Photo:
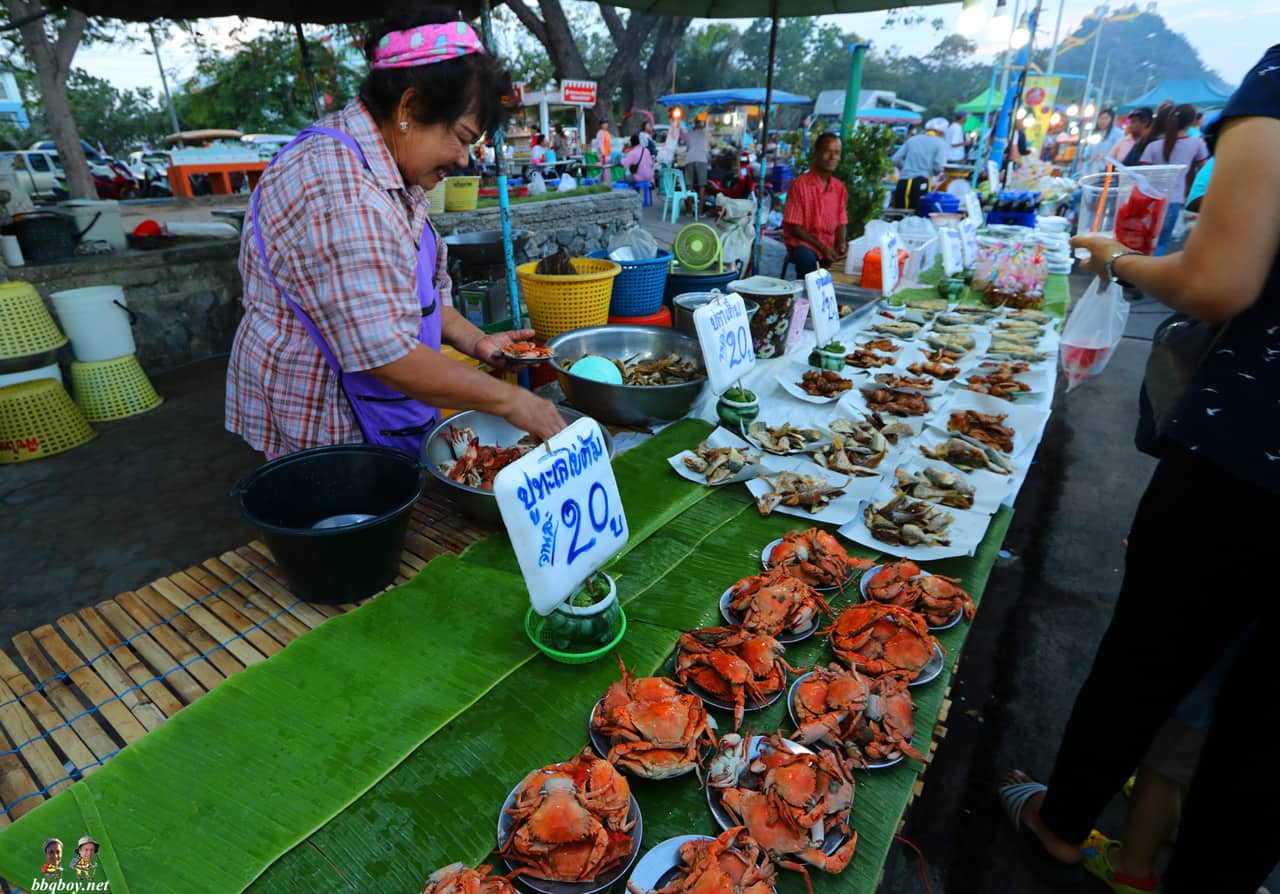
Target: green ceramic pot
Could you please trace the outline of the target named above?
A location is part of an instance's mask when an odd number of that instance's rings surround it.
[[[755,394],[749,391],[745,392],[749,400],[732,400],[729,395],[738,395],[737,389],[730,389],[719,400],[716,407],[718,417],[722,425],[731,431],[738,432],[744,429],[759,416],[760,409],[758,400]]]

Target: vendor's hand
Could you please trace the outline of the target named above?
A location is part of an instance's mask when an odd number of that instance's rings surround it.
[[[1073,249],[1085,249],[1091,255],[1087,259],[1077,256],[1076,261],[1082,270],[1106,279],[1106,263],[1116,252],[1127,250],[1126,246],[1113,238],[1099,235],[1072,236],[1069,243]]]
[[[504,419],[515,427],[527,432],[536,438],[544,441],[565,428],[566,424],[556,405],[523,389],[516,388],[509,410],[502,414]]]
[[[507,360],[501,350],[511,343],[532,340],[537,333],[531,329],[521,329],[489,334],[484,336],[477,340],[471,351],[472,356],[498,370],[504,369],[507,365]]]

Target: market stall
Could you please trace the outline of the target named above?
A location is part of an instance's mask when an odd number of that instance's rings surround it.
[[[494,831],[505,795],[533,768],[570,757],[588,744],[587,721],[594,704],[619,675],[612,658],[578,666],[552,663],[520,632],[529,609],[528,590],[505,535],[497,533],[454,556],[437,556],[412,579],[289,644],[268,661],[245,659],[249,667],[126,748],[88,776],[0,833],[0,875],[23,881],[44,837],[86,832],[102,843],[102,874],[113,886],[128,890],[311,891],[339,886],[416,891],[428,873],[449,863],[493,861]],[[806,513],[760,515],[753,490],[738,484],[710,489],[674,473],[667,459],[699,445],[713,429],[705,420],[678,422],[612,463],[631,536],[610,566],[629,625],[617,652],[633,673],[672,672],[672,648],[684,631],[723,623],[717,599],[732,582],[759,571],[763,547],[784,534],[813,524]],[[855,771],[851,825],[858,838],[847,869],[837,875],[811,870],[816,892],[873,891],[896,827],[925,765],[910,758],[881,769]],[[1017,433],[1016,472],[958,554],[926,564],[929,571],[958,579],[977,604],[1011,517],[1010,506],[1048,414],[1043,413]],[[661,781],[631,781],[643,818],[642,853],[674,835],[718,832],[703,789],[690,776]],[[742,383],[759,396],[761,412],[831,422],[841,404],[812,404],[788,394],[783,384],[818,344],[807,332],[784,357],[759,362]],[[910,689],[915,709],[915,744],[925,754],[969,626],[963,622],[934,634],[946,655],[931,682]],[[852,352],[881,322],[909,323],[907,301],[939,298],[935,288],[897,293],[888,314],[853,315],[839,325],[839,338]],[[744,732],[791,731],[787,697],[745,715]],[[832,659],[825,636],[788,645],[786,661],[804,670]],[[822,526],[842,530],[854,556],[887,563],[900,549],[863,544],[847,530],[857,511]],[[1066,278],[1051,276],[1044,287],[1044,309],[1056,319],[1067,305]],[[1052,351],[1035,371],[1049,385],[1018,413],[1033,412],[1052,391]],[[267,583],[229,585],[241,592],[268,585],[280,606],[297,606],[269,571]],[[943,414],[969,393],[949,384],[933,410]],[[859,600],[853,584],[826,597],[837,612]],[[803,890],[800,876],[783,872],[777,886],[786,893]],[[175,849],[172,830],[208,847]],[[242,638],[230,634],[207,654],[241,646]],[[714,711],[722,733],[732,727],[732,711]],[[960,306],[977,304],[975,293],[960,291]],[[1044,326],[1040,348],[1054,341],[1052,326]],[[191,669],[210,659],[200,654],[183,661]],[[1018,318],[1001,312],[987,329]],[[899,350],[921,350],[924,343],[905,340]],[[920,339],[944,325],[932,319]],[[945,414],[928,418],[946,430]]]

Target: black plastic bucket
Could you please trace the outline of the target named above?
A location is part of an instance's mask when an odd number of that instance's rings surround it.
[[[410,512],[424,484],[423,474],[416,460],[394,449],[371,445],[337,445],[301,451],[272,460],[245,476],[232,491],[244,519],[261,529],[277,563],[286,576],[294,593],[305,601],[328,604],[351,602],[373,595],[390,584],[397,572]],[[352,516],[366,518],[351,524]]]

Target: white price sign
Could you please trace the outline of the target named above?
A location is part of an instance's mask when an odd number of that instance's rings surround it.
[[[885,297],[892,295],[897,288],[899,278],[898,245],[896,234],[891,231],[887,231],[880,236],[882,279],[882,292]]]
[[[980,200],[976,191],[971,190],[964,195],[964,200],[967,216],[978,225],[982,223],[984,219]]]
[[[695,327],[702,351],[709,382],[714,393],[719,395],[733,385],[754,367],[756,357],[744,302],[738,293],[730,293],[721,296],[696,309],[693,315]]]
[[[593,573],[626,546],[629,532],[608,451],[598,422],[586,416],[501,470],[494,479],[494,493],[536,613],[547,615]]]
[[[962,241],[960,231],[952,227],[944,227],[939,232],[941,252],[944,273],[949,277],[961,272],[964,266]]]
[[[978,248],[977,239],[977,225],[973,220],[966,219],[961,222],[961,238],[963,258],[965,266],[971,266],[977,263]]]
[[[840,325],[839,306],[835,293],[833,280],[829,271],[820,268],[804,276],[805,285],[810,305],[810,314],[818,346],[823,346],[835,339],[838,334]]]

